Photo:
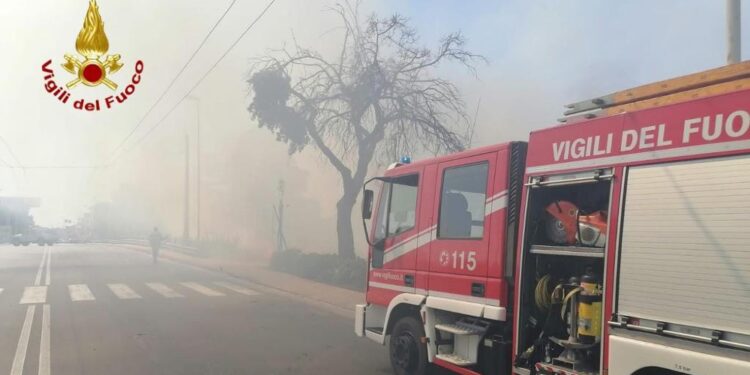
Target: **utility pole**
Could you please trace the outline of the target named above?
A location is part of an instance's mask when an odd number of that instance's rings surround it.
[[[276,239],[277,243],[276,250],[278,252],[283,252],[286,248],[286,243],[284,234],[283,229],[283,222],[284,214],[283,216],[284,206],[284,181],[280,180],[278,185],[279,199],[278,207],[274,207],[274,209],[277,221],[276,230],[277,228]]]
[[[727,35],[727,65],[735,64],[740,62],[742,58],[741,51],[741,0],[726,0]]]
[[[189,137],[186,131],[185,136],[185,167],[184,204],[184,217],[183,240],[187,241],[190,239],[189,214],[189,161],[190,157],[189,150]]]
[[[196,178],[197,200],[197,208],[196,206],[197,214],[197,239],[200,240],[201,232],[201,149],[200,126],[200,108],[199,103],[196,106],[196,122],[197,120],[196,129],[196,153],[197,174]]]
[[[196,205],[197,228],[196,237],[198,241],[200,241],[201,235],[201,147],[200,126],[201,128],[200,119],[200,99],[191,95],[186,98],[193,100],[196,104],[196,195],[197,207]]]

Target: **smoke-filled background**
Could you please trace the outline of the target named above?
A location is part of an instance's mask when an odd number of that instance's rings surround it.
[[[312,147],[290,158],[286,146],[251,120],[247,108],[251,100],[248,84],[250,60],[295,43],[330,56],[338,51],[341,41],[339,18],[328,9],[337,1],[278,0],[197,89],[164,122],[158,122],[199,79],[268,3],[260,1],[239,0],[174,86],[145,119],[114,159],[113,152],[144,116],[231,1],[98,1],[110,46],[109,53],[121,53],[125,67],[110,78],[125,86],[137,59],[145,61],[142,81],[129,99],[113,109],[88,114],[62,105],[43,89],[42,63],[52,58],[58,85],[73,78],[60,67],[65,53],[75,53],[75,42],[89,1],[30,1],[6,2],[0,9],[0,80],[0,134],[6,144],[0,144],[0,195],[41,197],[41,206],[32,212],[38,225],[61,226],[68,220],[74,222],[98,204],[135,232],[157,225],[176,238],[183,233],[186,134],[189,140],[190,232],[195,237],[197,224],[196,205],[197,126],[200,122],[201,164],[201,236],[235,243],[258,254],[266,254],[274,248],[273,206],[279,198],[278,181],[284,180],[287,246],[314,252],[335,252],[335,204],[341,190],[339,177]],[[724,1],[694,0],[606,2],[575,1],[363,1],[361,5],[362,15],[399,13],[409,18],[425,46],[435,47],[444,34],[461,30],[468,40],[467,49],[488,58],[472,75],[462,66],[445,64],[434,73],[455,82],[463,92],[469,114],[477,113],[473,146],[525,139],[530,130],[554,125],[564,104],[649,82],[718,66],[725,63],[725,18]],[[76,97],[102,98],[110,94],[109,88],[74,88]],[[357,243],[362,244],[356,209],[353,219]],[[743,50],[750,50],[750,37],[743,38]],[[750,17],[746,9],[742,17],[745,25]],[[372,174],[384,167],[372,165]]]

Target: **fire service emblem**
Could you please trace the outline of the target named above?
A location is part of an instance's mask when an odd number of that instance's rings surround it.
[[[42,65],[42,70],[45,74],[44,78],[46,91],[56,97],[60,102],[67,104],[71,98],[71,92],[80,85],[95,87],[102,85],[115,92],[120,86],[111,78],[124,67],[120,54],[106,54],[109,50],[109,41],[104,29],[104,25],[96,0],[90,0],[83,24],[75,42],[75,47],[78,55],[68,53],[64,54],[64,62],[60,66],[74,77],[63,86],[56,82],[51,59]],[[139,59],[134,65],[134,73],[126,86],[118,93],[99,99],[90,100],[83,98],[72,101],[74,109],[90,111],[99,111],[103,108],[110,109],[115,105],[123,103],[135,92],[136,86],[140,83],[143,70],[143,62]]]

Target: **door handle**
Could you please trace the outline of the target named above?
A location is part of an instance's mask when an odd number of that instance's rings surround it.
[[[404,283],[406,286],[413,287],[414,285],[414,276],[410,274],[408,274],[404,276]]]
[[[484,297],[485,293],[485,284],[483,283],[475,282],[471,284],[471,295],[474,296],[480,297]]]

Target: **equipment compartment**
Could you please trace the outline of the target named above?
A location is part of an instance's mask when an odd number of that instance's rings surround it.
[[[585,375],[600,373],[602,332],[604,320],[602,311],[605,249],[607,244],[608,213],[611,191],[610,175],[601,171],[565,178],[533,179],[529,183],[526,227],[524,231],[520,287],[519,330],[515,367],[528,369],[531,374],[552,374],[561,372]]]
[[[579,183],[575,184],[532,187],[529,193],[529,205],[527,213],[529,226],[526,238],[527,242],[536,245],[567,246],[594,247],[603,248],[606,241],[607,211],[610,195],[610,181],[601,181],[590,183]]]

